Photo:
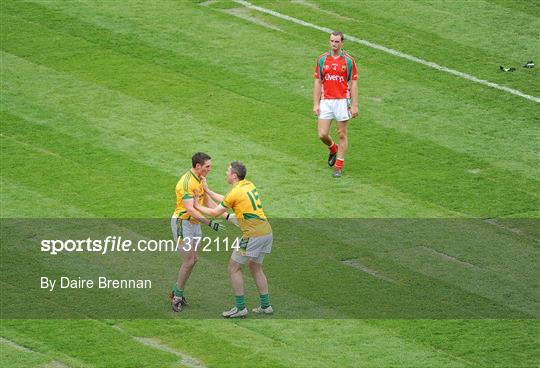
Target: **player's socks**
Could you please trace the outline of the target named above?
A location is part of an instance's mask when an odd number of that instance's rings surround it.
[[[328,145],[329,152],[328,161],[327,161],[329,166],[331,167],[335,165],[335,161],[336,161],[338,146],[334,143],[336,142],[332,142],[332,143],[329,147]]]
[[[263,294],[265,295],[260,295],[260,300],[261,306],[264,310],[265,309],[270,306],[270,303],[269,294]]]
[[[337,158],[335,165],[335,168],[339,170],[342,170],[344,165],[344,159],[342,158]]]
[[[235,297],[236,307],[239,311],[245,309],[245,299],[244,295],[236,295]]]
[[[183,297],[183,290],[178,289],[177,285],[174,285],[173,291],[175,296],[179,297]]]
[[[328,146],[329,150],[331,154],[335,154],[337,152],[338,148],[337,144],[334,141],[331,146]]]

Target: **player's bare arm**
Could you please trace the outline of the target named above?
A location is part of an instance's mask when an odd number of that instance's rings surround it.
[[[358,81],[356,80],[351,80],[350,82],[351,102],[351,113],[353,118],[357,117],[358,115]]]
[[[195,209],[207,215],[215,218],[224,214],[226,214],[227,210],[228,209],[220,204],[213,208],[209,208],[198,203],[198,194],[194,192],[194,197],[193,201]]]
[[[219,203],[220,202],[224,200],[224,196],[213,191],[208,187],[206,179],[207,178],[201,177],[201,182],[206,193],[215,201]]]
[[[202,214],[196,209],[194,205],[195,201],[195,197],[192,199],[184,199],[183,201],[186,208],[186,212],[192,217],[194,218],[198,221],[207,225],[209,225],[210,221]]]
[[[316,116],[320,116],[319,115],[320,109],[319,111],[320,100],[322,89],[322,83],[321,79],[317,78],[315,79],[314,80],[313,101],[313,111]]]
[[[190,203],[189,208],[186,202],[186,210],[190,215],[198,220],[198,221],[207,225],[216,231],[224,230],[226,228],[221,224],[215,220],[207,219],[201,214],[200,209],[206,209],[213,212],[216,209],[223,206],[218,205],[216,208],[211,209],[205,206],[198,205],[198,194],[194,192],[194,198],[188,201],[192,203]],[[190,210],[191,207],[191,212]]]
[[[221,213],[221,217],[237,226],[238,226],[238,223],[234,214],[226,212],[222,214]],[[209,208],[214,208],[218,206],[218,205],[206,192],[205,197],[205,206]]]
[[[217,204],[210,196],[207,192],[205,192],[204,199],[204,204],[206,207],[213,208],[217,206]]]

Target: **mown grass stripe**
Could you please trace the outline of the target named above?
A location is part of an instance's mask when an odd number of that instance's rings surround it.
[[[481,204],[488,196],[461,195],[460,190],[448,184],[454,172],[462,180],[462,170],[475,179],[479,175],[483,184],[478,187],[479,191],[491,189],[485,180],[489,180],[503,198],[505,188],[516,188],[529,194],[527,198],[517,197],[516,201],[522,204],[529,201],[531,210],[522,212],[513,206],[507,208],[508,212],[501,210],[497,214],[519,213],[525,216],[537,216],[535,187],[537,187],[536,161],[526,158],[535,156],[534,150],[523,149],[531,146],[534,136],[525,132],[537,130],[534,124],[535,111],[528,100],[517,101],[511,94],[495,101],[500,92],[479,85],[475,88],[467,88],[472,83],[449,75],[431,70],[426,81],[417,81],[417,69],[428,69],[392,56],[370,59],[373,55],[384,54],[376,50],[367,53],[362,101],[365,107],[363,125],[357,124],[351,135],[351,158],[348,168],[350,176],[340,183],[325,181],[324,159],[316,144],[315,130],[308,134],[310,107],[309,91],[301,89],[303,80],[297,76],[311,68],[311,59],[303,65],[294,59],[309,57],[319,45],[317,31],[290,24],[297,32],[289,34],[285,32],[272,32],[232,18],[201,11],[193,11],[196,5],[180,2],[165,2],[160,8],[131,1],[129,8],[119,3],[80,3],[75,5],[61,2],[35,4],[11,2],[2,2],[2,14],[7,6],[11,16],[1,18],[3,22],[2,49],[49,67],[43,68],[34,65],[23,72],[12,73],[21,66],[8,70],[8,76],[17,88],[5,84],[5,69],[2,65],[2,106],[13,115],[2,115],[2,120],[8,123],[23,117],[25,122],[10,130],[6,146],[2,146],[3,157],[9,157],[2,164],[2,175],[9,179],[11,187],[6,196],[15,197],[21,184],[69,204],[76,203],[79,207],[101,215],[105,213],[116,216],[136,208],[130,205],[137,201],[127,198],[128,206],[123,208],[122,190],[114,187],[118,177],[123,176],[136,182],[142,174],[149,182],[147,196],[138,195],[139,209],[148,214],[170,213],[177,170],[185,168],[184,163],[189,155],[179,149],[178,138],[172,146],[167,145],[167,138],[177,125],[170,126],[166,121],[181,121],[194,127],[183,136],[203,135],[210,141],[188,142],[181,145],[186,151],[197,148],[197,143],[217,153],[215,164],[218,173],[211,173],[217,183],[223,183],[219,173],[226,160],[220,161],[220,156],[244,154],[238,148],[238,140],[249,142],[246,157],[250,165],[250,175],[254,175],[270,206],[271,213],[304,215],[314,213],[328,217],[338,213],[343,215],[402,216],[424,214],[431,216],[450,212],[447,208],[429,203],[448,204],[450,195],[445,195],[454,189],[452,208],[466,209],[467,202],[479,200],[474,213],[492,214],[490,201]],[[531,366],[536,365],[538,325],[537,320],[513,321],[487,320],[471,321],[405,321],[359,321],[353,320],[295,321],[245,321],[236,326],[213,321],[143,321],[128,321],[138,328],[132,334],[140,336],[151,336],[181,350],[186,343],[199,350],[194,355],[203,357],[212,366],[231,366],[243,363],[247,366],[312,366],[317,363],[323,366],[357,366],[359,361],[367,367],[394,366],[426,367],[461,366],[505,367],[518,365]],[[21,162],[12,159],[12,155],[25,155],[29,150],[32,154],[26,159],[38,159],[35,164],[21,163],[46,178],[50,175],[56,175],[56,155],[63,157],[90,153],[91,162],[86,163],[73,160],[76,169],[106,166],[110,163],[102,160],[110,152],[118,162],[127,162],[127,168],[118,174],[107,170],[101,178],[109,184],[100,189],[109,194],[110,210],[105,210],[91,200],[84,202],[75,194],[62,197],[58,192],[66,190],[56,178],[51,182],[34,180],[38,174],[27,175],[15,167]],[[283,271],[283,265],[291,254],[320,272],[316,274],[307,269],[305,275],[313,275],[316,281],[323,274],[332,277],[331,273],[324,273],[325,266],[334,271],[341,266],[334,252],[351,251],[347,242],[332,250],[331,256],[325,248],[310,248],[309,255],[297,252],[282,248],[282,259],[278,252],[268,260],[269,269],[281,278],[280,282],[294,280],[297,275]],[[514,273],[520,262],[524,269],[532,270],[523,259],[505,253],[498,262],[492,262],[488,238],[484,245],[455,256],[467,260],[471,255],[475,265],[479,262]],[[325,298],[313,300],[313,291],[307,284],[307,290],[287,290],[275,288],[277,305],[290,301],[289,307],[314,312],[318,302],[325,303]],[[212,68],[211,57],[217,62],[223,61],[219,55],[231,50],[237,43],[251,38],[258,38],[246,52],[239,53],[247,60],[257,60],[238,73],[231,72],[231,65],[239,64],[235,57],[221,69]],[[44,342],[49,331],[60,332],[73,329],[69,321],[57,321],[51,326],[45,321],[17,321],[27,337],[41,335],[39,325],[44,324]],[[440,170],[448,169],[447,183],[432,182],[425,171],[416,186],[423,186],[428,193],[417,197],[415,192],[425,190],[413,186],[417,168],[424,168],[433,150],[436,157],[429,167],[440,180]],[[415,273],[388,261],[387,257],[382,257],[372,268],[391,275],[408,278]],[[83,40],[102,46],[85,48],[83,52],[93,56],[102,53],[104,49],[119,50],[127,57],[116,62],[117,53],[107,54],[92,61],[77,57],[79,47],[87,46]],[[147,85],[141,78],[132,84],[120,77],[113,83],[102,82],[108,78],[115,79],[122,70],[122,64],[136,77],[144,72],[156,79]],[[14,30],[8,23],[29,20],[22,28],[43,24],[54,31],[39,39],[42,28],[33,33]],[[450,295],[462,295],[443,281],[431,279],[431,284],[444,290],[433,299],[443,299]],[[368,277],[360,278],[348,273],[349,280],[355,280],[363,287],[360,301],[371,297],[369,289],[373,286]],[[238,111],[252,119],[264,123],[250,125],[248,119],[231,120],[235,115],[219,114],[224,105]],[[212,258],[212,262],[200,264],[206,269],[217,269],[210,278],[225,279],[220,260]],[[265,52],[283,60],[280,48],[288,53],[286,68],[277,63],[270,68],[259,68],[268,65]],[[193,83],[194,78],[205,81],[203,92],[227,90],[232,93],[222,95],[216,100],[206,95],[199,99],[201,85]],[[169,77],[176,74],[187,80],[179,86],[186,88],[185,95],[179,95],[161,80],[166,80],[173,84],[177,80]],[[412,157],[411,152],[424,156],[418,165],[409,164],[400,171],[400,160],[403,154]],[[252,348],[242,344],[246,337],[255,339],[256,334],[247,335],[248,329],[258,332],[263,338],[255,340],[264,344],[262,355],[258,345]],[[366,329],[366,324],[395,333],[400,339],[389,339],[385,334],[373,336]],[[400,28],[398,23],[384,22],[384,27],[390,30],[389,37],[399,31],[408,33],[410,28]],[[158,178],[149,173],[139,171],[130,161],[142,163],[157,170]],[[285,173],[306,185],[301,189],[279,180]],[[66,186],[74,185],[76,190],[83,191],[71,177],[72,171],[67,167],[60,172],[67,178]],[[107,347],[95,345],[93,353],[103,361],[108,355]],[[226,282],[213,291],[214,299],[227,298],[220,292],[228,293]],[[21,133],[26,130],[34,130],[34,125],[47,125],[43,138],[35,133]],[[195,103],[190,106],[174,101],[180,96],[189,97],[193,92]],[[144,109],[152,110],[157,114],[142,119],[131,112]],[[468,46],[472,60],[485,60],[485,55]],[[464,303],[491,305],[489,300],[462,298]],[[104,96],[114,102],[110,104],[94,98],[96,90],[105,91]],[[65,208],[48,205],[48,211],[57,215],[66,214]],[[57,145],[55,134],[60,134],[59,140],[74,139],[73,146]],[[274,136],[271,131],[285,131],[296,140]],[[211,7],[235,7],[234,2],[215,2]],[[148,95],[133,92],[137,83],[148,89]],[[167,362],[152,358],[147,365],[166,366]],[[88,340],[94,333],[91,328],[83,327],[85,334],[79,336]],[[82,38],[70,44],[69,37],[58,37],[58,32],[68,36],[76,35]],[[387,68],[395,71],[391,79],[380,78]],[[335,3],[337,13],[340,8],[356,5],[349,2]],[[239,109],[240,106],[252,104],[254,100],[260,102],[254,109]],[[209,142],[216,136],[226,147],[214,146]],[[104,155],[91,155],[95,147],[103,147]],[[283,74],[294,73],[290,83],[284,83]],[[330,296],[330,299],[349,303],[358,301]],[[55,53],[57,44],[65,45],[65,53]],[[424,145],[427,141],[438,142],[421,150],[414,147]],[[366,21],[376,23],[385,17],[368,17]],[[235,123],[248,130],[253,130],[257,134],[243,133]],[[28,198],[34,203],[41,204],[40,195]],[[129,59],[146,60],[145,68]],[[13,213],[22,208],[20,203],[13,202]],[[204,285],[206,280],[194,278],[195,285]],[[288,29],[284,21],[274,18],[284,30]],[[402,185],[406,171],[410,175],[408,184]],[[57,344],[67,351],[73,348],[68,344]],[[154,65],[161,65],[167,73],[158,72]],[[419,37],[417,45],[426,44],[426,38]],[[492,171],[492,167],[503,167],[509,171]],[[372,27],[364,30],[377,39]],[[156,329],[154,334],[141,333],[149,328]],[[473,96],[480,90],[489,90],[482,96]],[[524,181],[512,175],[529,177],[530,181]],[[374,7],[376,3],[360,4],[361,7]],[[195,115],[184,113],[191,109],[198,110]],[[427,277],[421,279],[418,285],[426,285]],[[260,18],[268,20],[271,16],[260,13]],[[178,57],[182,54],[195,56],[189,59]],[[430,60],[445,60],[445,54],[439,54],[439,58]],[[511,82],[520,89],[520,79]],[[38,39],[37,44],[29,45],[30,39]],[[454,119],[444,118],[450,110]],[[374,128],[375,134],[371,130],[371,124],[384,126]],[[108,366],[121,366],[123,362],[115,362]],[[454,156],[455,151],[467,154],[464,156]],[[314,243],[319,245],[325,239],[315,239]],[[88,91],[88,100],[79,98]],[[19,194],[22,198],[28,193],[22,189]],[[494,226],[492,232],[506,230]],[[240,80],[243,74],[249,74],[250,78]],[[95,199],[97,194],[93,191],[88,195]],[[410,114],[398,108],[414,110]],[[418,32],[409,37],[425,36]],[[178,27],[188,22],[192,27]],[[100,63],[100,67],[93,68],[93,62]],[[185,337],[181,342],[177,341],[180,334]],[[523,5],[509,4],[512,9]],[[388,289],[381,289],[377,293],[384,294]],[[293,271],[301,272],[302,264]],[[204,292],[196,297],[204,300]],[[455,50],[455,41],[448,50]],[[161,109],[166,112],[161,116],[157,112]],[[370,157],[381,154],[380,160]],[[530,255],[529,251],[523,251],[522,256]],[[221,72],[226,72],[226,78],[219,76]],[[40,53],[45,56],[41,59],[35,56]],[[462,165],[452,165],[457,159]],[[448,104],[441,103],[444,99],[452,102]],[[323,285],[335,286],[322,280]],[[75,67],[69,67],[69,63],[79,64]],[[24,36],[9,39],[20,33]],[[467,19],[462,19],[463,23],[471,24]],[[58,95],[65,95],[65,99],[58,99]],[[450,149],[441,151],[440,145]],[[43,78],[49,72],[52,78]],[[453,65],[460,62],[457,56]],[[292,141],[299,149],[290,146]],[[276,277],[271,287],[276,287]],[[446,45],[447,39],[439,39]],[[501,200],[509,204],[509,198]],[[129,363],[141,364],[140,360]],[[285,7],[293,4],[281,3]],[[427,123],[423,127],[418,121]],[[434,130],[426,129],[430,124]],[[225,182],[220,189],[227,188]],[[149,203],[152,208],[144,209]],[[463,213],[453,212],[460,217]],[[21,280],[29,279],[26,274]],[[465,67],[471,70],[469,62]],[[33,91],[39,87],[39,94]],[[49,91],[49,98],[43,98]],[[363,139],[366,132],[369,139]],[[52,7],[56,11],[46,11]],[[401,93],[391,93],[399,89]],[[168,100],[167,94],[174,96]],[[247,97],[241,101],[240,95]],[[264,148],[256,148],[264,143]],[[77,148],[87,146],[87,150]],[[48,166],[50,158],[53,166]],[[329,346],[326,341],[334,341]],[[76,90],[84,91],[77,95]],[[473,110],[466,108],[475,105]],[[272,82],[266,80],[270,75]],[[230,344],[232,337],[237,338]],[[215,29],[221,30],[217,35]]]
[[[380,63],[392,69],[392,89],[400,89],[406,98],[402,100],[383,90],[378,91],[395,102],[372,107],[363,100],[362,120],[357,123],[374,123],[414,135],[418,138],[426,138],[455,151],[473,156],[496,166],[518,172],[519,174],[533,179],[538,177],[536,169],[537,164],[527,143],[534,139],[534,126],[528,116],[533,116],[533,111],[526,102],[519,107],[520,115],[515,116],[516,108],[510,103],[493,103],[494,94],[480,94],[468,90],[466,82],[449,85],[449,78],[443,78],[435,84],[436,76],[413,81],[413,68],[404,68],[396,63],[388,65],[389,60],[380,60],[368,67],[366,76],[362,78],[363,90],[378,90],[387,83],[377,75],[371,75],[374,66]],[[134,22],[140,15],[132,15],[117,26],[108,29],[115,34],[114,39],[107,35],[103,20],[86,15],[96,10],[91,8],[83,14],[74,10],[73,14],[86,21],[62,17],[57,13],[68,9],[50,10],[42,6],[33,11],[31,6],[17,15],[37,20],[45,18],[39,22],[67,34],[71,34],[132,56],[165,66],[175,72],[189,70],[199,79],[212,82],[212,86],[219,84],[221,88],[249,98],[244,105],[254,100],[281,107],[279,114],[283,114],[283,107],[287,110],[286,121],[304,121],[297,112],[298,107],[308,102],[289,92],[291,88],[284,90],[281,86],[283,78],[265,78],[263,74],[249,70],[250,76],[263,78],[252,79],[227,70],[209,60],[207,53],[197,51],[199,62],[172,51],[177,50],[176,43],[158,42]],[[168,33],[168,28],[155,23],[152,17],[144,20],[150,23],[154,31]],[[202,75],[200,62],[215,70],[207,76]],[[221,122],[231,118],[215,116],[211,123],[226,127]],[[200,43],[208,42],[195,33],[186,36]],[[300,54],[295,53],[292,62],[299,58],[304,59],[310,48],[306,46],[306,51]],[[240,90],[230,83],[237,79],[245,81]],[[213,21],[221,21],[214,11],[209,13]],[[293,83],[289,86],[297,90],[298,83],[293,75]],[[274,53],[280,53],[282,48],[277,48],[270,42]],[[280,76],[285,72],[277,65],[276,75]],[[398,123],[393,116],[401,116],[405,124]],[[399,109],[401,105],[412,105],[413,109]],[[424,111],[423,105],[429,106],[429,118]],[[141,50],[141,39],[149,49]],[[245,26],[239,28],[237,33],[243,34]],[[276,129],[281,129],[281,123],[277,121]],[[287,40],[287,47],[291,47],[292,40]],[[448,111],[456,112],[449,119]],[[181,59],[182,68],[176,67]],[[132,40],[132,36],[136,37],[138,44]],[[228,76],[222,81],[220,75]],[[503,138],[512,135],[512,140]],[[257,32],[256,37],[265,36]],[[219,56],[212,55],[212,61]],[[505,152],[502,160],[500,152]],[[504,116],[513,116],[511,120]],[[78,32],[79,26],[84,31]],[[233,57],[229,62],[236,62]],[[444,93],[437,92],[444,88]]]
[[[526,99],[535,102],[540,103],[540,98],[526,94],[520,91],[475,77],[469,74],[445,67],[435,63],[410,55],[401,52],[378,44],[349,35],[344,35],[348,40],[404,59],[418,63],[440,71],[448,73],[473,82],[506,92]],[[333,30],[329,28],[316,25],[269,9],[254,5],[244,0],[235,0],[233,1],[244,6],[279,18],[284,19],[303,26],[312,28],[330,34]]]
[[[112,325],[111,327],[116,330],[126,334],[136,341],[144,345],[155,349],[173,354],[180,358],[180,364],[181,364],[189,368],[204,368],[207,366],[198,359],[192,357],[186,354],[172,348],[160,342],[155,339],[146,337],[134,336],[128,333],[128,332],[118,325]]]
[[[65,92],[82,87],[85,91],[83,99],[73,94],[69,101],[82,105],[84,113],[75,113],[76,110],[66,106],[64,99],[55,100],[48,97],[41,104],[41,93],[27,95],[20,106],[24,106],[33,100],[33,105],[21,109],[24,113],[26,122],[39,126],[44,123],[63,134],[92,143],[93,146],[104,146],[108,149],[120,150],[120,154],[127,155],[133,160],[139,161],[143,158],[143,163],[170,174],[175,172],[178,165],[170,161],[171,153],[179,149],[174,143],[167,140],[167,121],[185,120],[185,115],[171,109],[160,109],[161,113],[152,105],[129,96],[84,82],[74,80],[63,73],[59,73],[49,69],[28,64],[29,70],[35,78],[40,75],[41,85],[47,86],[43,91],[44,97],[51,88],[62,88]],[[272,177],[271,173],[280,171],[284,165],[290,165],[290,158],[271,147],[260,147],[257,142],[245,137],[244,148],[251,152],[261,151],[261,159],[251,157],[250,173],[263,185]],[[215,164],[228,162],[227,155],[231,155],[231,149],[240,137],[237,133],[213,127],[206,128],[202,122],[195,120],[199,126],[196,130],[185,130],[191,134],[202,134],[210,140],[214,137],[226,145],[209,148],[213,152],[224,152],[216,156]],[[111,112],[116,111],[112,108],[118,104],[129,104],[130,116],[137,120],[126,119],[121,111],[112,115],[109,121],[96,118],[93,110],[88,108],[90,100],[99,101],[100,111],[107,105],[107,101],[111,102]],[[302,175],[323,175],[326,171],[314,163],[301,162],[292,166],[294,170]],[[364,206],[370,206],[366,200],[374,197],[373,206],[381,207],[380,197],[388,196],[366,184],[362,190],[374,193],[367,196],[363,195]],[[281,198],[278,194],[286,188],[270,186],[264,191],[270,193],[272,203]],[[413,202],[395,191],[386,202],[390,205],[395,202],[407,201],[410,206]],[[147,120],[158,122],[153,131],[149,126],[142,130],[132,128]],[[126,146],[124,142],[126,137],[134,139],[137,143]],[[50,107],[55,105],[64,110],[60,115]],[[433,216],[441,210],[420,211]],[[74,129],[71,121],[79,121],[81,125]],[[185,155],[185,146],[174,157]],[[160,149],[172,143],[162,156]],[[151,133],[150,137],[138,135],[143,131]],[[305,168],[307,164],[311,168],[307,172],[300,170],[300,166]],[[27,63],[19,59],[16,64],[22,67]],[[100,130],[95,131],[95,127],[106,130],[108,134],[103,134]],[[257,171],[263,171],[270,175],[261,176]],[[4,58],[6,62],[12,57],[6,54]],[[309,216],[321,216],[311,211]],[[294,183],[286,182],[286,186],[294,186]],[[227,191],[228,187],[222,186],[220,190]],[[11,97],[6,100],[11,107]],[[274,157],[272,161],[266,160],[269,156]],[[158,156],[153,160],[149,155]],[[45,78],[45,71],[50,76]],[[302,216],[301,211],[295,216]],[[155,141],[154,137],[162,138]],[[198,142],[193,142],[194,148]],[[292,215],[289,209],[287,215]],[[348,188],[346,181],[343,185]],[[13,117],[15,121],[21,119]]]
[[[348,162],[356,167],[370,169],[361,175],[392,184],[401,190],[423,198],[431,202],[441,204],[449,209],[474,215],[488,217],[499,216],[509,211],[513,213],[524,212],[533,209],[538,200],[533,197],[533,193],[527,193],[528,188],[533,188],[535,184],[526,185],[518,184],[520,181],[527,182],[527,180],[494,168],[492,171],[500,184],[494,186],[492,175],[485,175],[474,177],[465,172],[472,158],[452,152],[422,140],[406,135],[397,134],[391,130],[375,126],[361,138],[366,142],[370,140],[374,140],[385,144],[360,147],[360,151],[367,149],[372,150],[376,149],[377,152],[360,152],[364,159],[360,163],[353,156]],[[395,147],[404,148],[406,154],[402,156],[400,168],[394,168],[390,171],[374,171],[370,168],[387,166],[391,160],[385,159],[385,155],[393,156]],[[236,128],[232,127],[229,134],[252,134],[256,137],[260,133],[251,133],[240,127]],[[418,182],[429,182],[434,194],[424,190],[419,191]],[[457,188],[463,196],[471,196],[471,202],[459,197],[459,205],[455,208],[457,198],[453,198]],[[486,207],[487,203],[491,208],[488,213],[479,212],[480,207]],[[138,91],[128,90],[129,94],[139,95]],[[431,169],[435,166],[439,168],[446,168],[446,171]],[[450,164],[447,157],[455,157]],[[415,177],[408,174],[415,171]],[[514,181],[510,186],[506,181]],[[529,197],[521,201],[521,197]],[[442,190],[445,186],[449,190]],[[441,191],[443,195],[436,195]],[[250,144],[257,145],[256,141]],[[488,173],[492,170],[484,170]]]

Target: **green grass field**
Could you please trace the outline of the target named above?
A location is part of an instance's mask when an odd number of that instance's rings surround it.
[[[332,179],[312,112],[312,76],[316,57],[327,49],[328,34],[230,1],[0,1],[1,77],[1,124],[2,316],[0,333],[1,367],[540,367],[539,281],[539,103],[350,41],[344,47],[358,60],[360,116],[349,124],[349,151],[342,180]],[[233,303],[227,276],[227,253],[204,253],[185,289],[192,306],[177,316],[171,312],[164,295],[177,276],[179,256],[163,254],[115,257],[51,257],[39,253],[39,238],[74,221],[120,227],[129,234],[148,235],[141,223],[152,218],[152,235],[168,237],[168,221],[175,204],[174,187],[196,151],[208,152],[214,160],[208,182],[217,192],[226,193],[225,171],[230,160],[242,160],[261,194],[276,237],[273,253],[264,260],[276,315],[235,321],[218,319],[219,313]],[[536,1],[267,1],[255,0],[251,3],[323,27],[330,28],[540,98],[540,71],[521,67],[528,60],[540,61],[540,3]],[[128,273],[153,278],[155,286],[146,293],[65,292],[53,294],[38,289],[40,275],[81,275],[91,277],[105,273],[118,276]],[[255,307],[257,295],[250,279],[246,277],[248,307]],[[499,64],[518,68],[514,73],[499,72]]]

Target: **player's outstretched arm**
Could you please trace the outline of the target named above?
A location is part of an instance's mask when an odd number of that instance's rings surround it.
[[[208,194],[210,198],[219,203],[219,202],[223,201],[224,197],[224,196],[213,191],[208,187],[207,182],[205,177],[201,177],[201,181],[206,194]]]
[[[204,203],[206,207],[211,208],[213,208],[217,206],[217,203],[210,197],[208,193],[205,193],[204,199]]]
[[[216,207],[210,208],[200,204],[199,201],[198,193],[194,192],[193,202],[193,206],[196,211],[215,218],[222,215],[227,215],[227,208],[221,205],[222,204],[214,206]],[[213,220],[206,220],[209,221],[208,225],[214,230],[218,231],[224,229],[223,225]]]
[[[195,202],[195,198],[187,198],[182,200],[186,208],[186,212],[193,218],[200,222],[205,224],[208,225],[210,220],[209,220],[194,206]]]
[[[234,213],[228,213],[227,211],[223,213],[222,212],[221,217],[230,222],[236,226],[239,226],[239,224]],[[205,197],[205,203],[206,207],[210,208],[214,208],[218,206],[219,205],[215,203],[213,199],[209,197],[206,192]]]
[[[193,202],[193,206],[195,210],[206,215],[213,217],[217,217],[221,215],[226,213],[227,210],[228,209],[220,204],[215,207],[211,208],[205,206],[200,204],[199,203],[197,199],[198,197],[195,196]]]
[[[202,223],[206,224],[214,230],[217,231],[225,229],[224,225],[220,224],[220,223],[214,220],[208,219],[204,217],[203,213],[212,215],[206,212],[213,212],[218,208],[209,208],[198,204],[198,196],[195,194],[193,199],[184,200],[185,207],[186,205],[186,210],[191,216],[195,218]]]

